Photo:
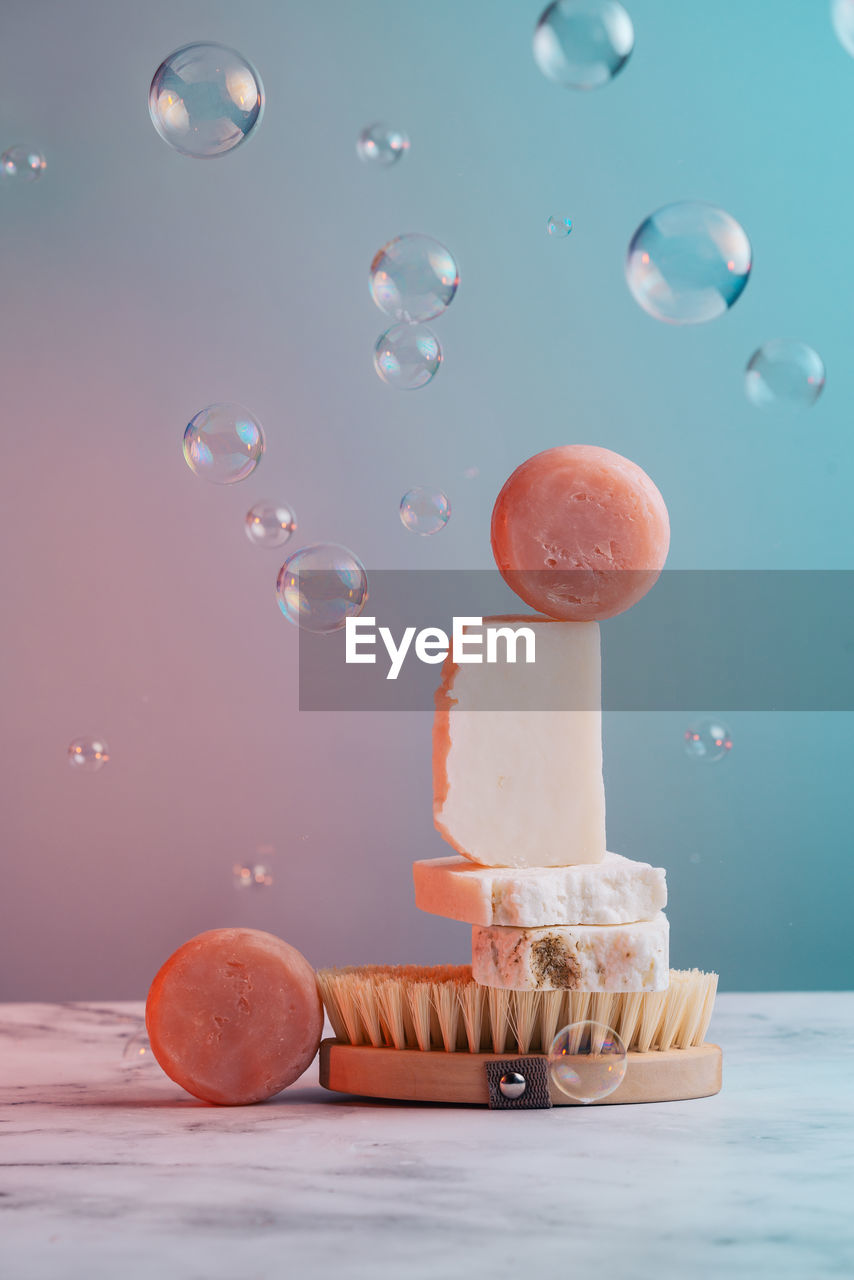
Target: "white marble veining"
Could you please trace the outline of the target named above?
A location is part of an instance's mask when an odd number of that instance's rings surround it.
[[[679,1103],[523,1112],[360,1101],[327,1093],[316,1084],[316,1065],[288,1091],[263,1106],[235,1109],[210,1107],[184,1094],[151,1063],[130,1069],[121,1065],[121,1047],[139,1023],[141,1004],[5,1005],[0,1008],[0,1270],[6,1280],[323,1280],[327,1277],[450,1280],[573,1275],[609,1280],[657,1278],[813,1280],[854,1275],[853,995],[804,994],[721,995],[710,1036],[724,1047],[724,1090],[715,1098]]]

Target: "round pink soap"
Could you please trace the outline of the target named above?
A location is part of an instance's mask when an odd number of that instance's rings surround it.
[[[146,1025],[154,1057],[169,1077],[194,1096],[213,1103],[235,1105],[259,1102],[281,1091],[303,1073],[318,1051],[324,1018],[313,969],[298,951],[270,933],[244,928],[210,930],[189,940],[164,963],[150,987],[146,1007]]]
[[[625,611],[643,597],[657,579],[669,549],[669,518],[662,496],[648,475],[631,460],[604,448],[584,444],[551,448],[522,462],[505,483],[493,508],[491,531],[492,550],[500,572],[512,589],[531,607],[551,617],[581,621],[605,619]]]

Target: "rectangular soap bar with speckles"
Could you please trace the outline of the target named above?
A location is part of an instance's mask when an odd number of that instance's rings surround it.
[[[474,926],[472,933],[472,969],[474,980],[484,986],[520,990],[549,990],[564,989],[595,992],[662,991],[669,986],[669,925],[664,913],[658,913],[653,920],[623,925],[580,925],[531,928]]]
[[[651,919],[666,906],[667,894],[664,869],[607,852],[601,863],[558,867],[531,867],[515,868],[480,866],[458,855],[414,862],[415,904],[420,910],[472,924],[531,927],[572,924],[611,925]]]

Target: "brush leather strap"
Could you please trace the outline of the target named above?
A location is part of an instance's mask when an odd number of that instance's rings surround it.
[[[549,1088],[548,1060],[544,1057],[534,1056],[486,1062],[485,1066],[489,1095],[489,1109],[540,1109],[552,1107]],[[515,1073],[523,1076],[525,1081],[525,1091],[519,1098],[507,1098],[502,1093],[500,1083],[503,1076]]]

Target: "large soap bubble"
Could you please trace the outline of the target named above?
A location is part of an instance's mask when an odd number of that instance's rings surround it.
[[[195,43],[182,46],[161,63],[154,75],[149,92],[149,108],[152,121],[158,133],[171,146],[182,154],[196,158],[207,158],[224,154],[242,143],[259,124],[263,111],[264,93],[260,77],[250,63],[233,49],[214,43]]]
[[[678,325],[700,323],[714,319],[723,314],[737,301],[747,284],[752,264],[750,241],[740,224],[722,209],[706,203],[686,201],[665,206],[646,218],[632,237],[626,259],[626,279],[633,296],[641,307],[657,320]]]
[[[534,57],[541,71],[549,78],[566,86],[579,89],[590,89],[607,84],[625,65],[634,47],[634,29],[629,15],[617,0],[557,0],[548,6],[539,19],[533,39]]]
[[[315,544],[296,551],[285,561],[278,575],[277,588],[279,607],[286,618],[304,630],[317,633],[329,633],[344,628],[347,617],[354,617],[361,613],[368,599],[368,580],[366,571],[360,560],[345,547],[335,544]]]
[[[398,321],[413,324],[431,319],[443,313],[454,298],[459,282],[459,274],[455,260],[447,248],[431,237],[420,234],[407,234],[390,241],[375,255],[370,268],[370,290],[374,301],[381,310]]]
[[[186,428],[183,441],[183,451],[186,462],[193,472],[209,482],[221,484],[230,484],[243,480],[254,471],[263,453],[265,442],[261,423],[247,410],[235,404],[223,403],[210,405],[195,415]]]
[[[558,1032],[549,1048],[548,1061],[551,1079],[562,1092],[575,1101],[586,1104],[602,1100],[617,1089],[625,1076],[627,1065],[627,1051],[621,1039],[614,1030],[594,1021],[584,1020],[568,1025]]]

